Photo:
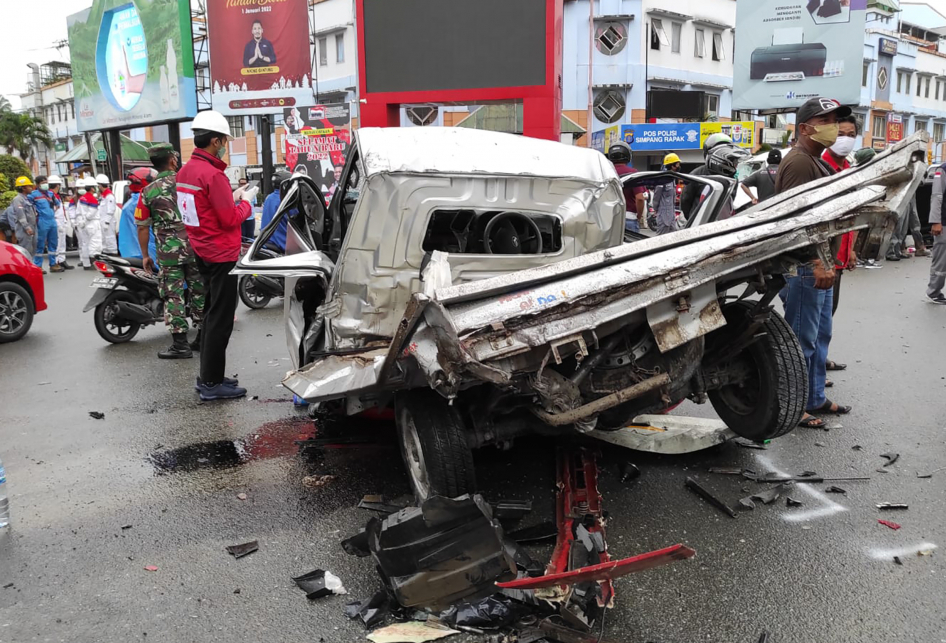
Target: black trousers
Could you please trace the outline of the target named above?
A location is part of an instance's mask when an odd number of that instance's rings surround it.
[[[833,289],[832,317],[833,317],[836,312],[838,308],[840,297],[840,292],[841,282],[843,271],[836,269],[836,276]]]
[[[198,269],[204,281],[206,290],[206,300],[201,331],[200,366],[200,379],[205,384],[217,384],[223,381],[226,368],[226,351],[232,332],[235,313],[238,299],[237,276],[229,274],[235,265],[235,261],[219,263],[207,262],[196,256]]]

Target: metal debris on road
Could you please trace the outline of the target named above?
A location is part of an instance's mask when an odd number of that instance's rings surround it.
[[[134,526],[131,524],[127,524],[122,526],[121,525],[121,530],[127,530],[132,528]]]
[[[254,540],[246,543],[235,545],[227,546],[226,550],[229,554],[233,555],[236,560],[252,553],[259,549],[258,540]]]
[[[637,466],[628,462],[623,462],[620,466],[620,481],[623,483],[631,482],[641,477],[641,471]]]
[[[426,623],[418,621],[401,622],[372,631],[366,638],[374,643],[425,643],[461,633],[457,630],[431,627]]]
[[[308,599],[316,599],[331,595],[342,595],[348,593],[339,577],[328,571],[317,569],[301,576],[292,578],[296,585],[305,592]]]
[[[877,508],[883,510],[904,510],[908,509],[908,505],[903,503],[896,503],[884,502],[876,505]]]
[[[804,504],[802,502],[794,499],[788,496],[786,498],[786,506],[791,507],[796,507],[801,506]]]
[[[100,420],[104,419],[105,415],[103,412],[95,411],[91,411],[88,413],[91,418],[95,419]]]
[[[882,466],[887,467],[892,465],[899,459],[900,455],[899,453],[884,453],[879,456],[887,460],[887,462]]]
[[[736,438],[731,441],[739,446],[745,448],[755,449],[762,450],[766,450],[767,448],[765,444],[757,442],[742,437]]]
[[[917,478],[925,479],[931,478],[934,474],[944,470],[946,470],[946,466],[936,469],[926,474],[921,474],[917,471]]]
[[[302,480],[302,486],[309,488],[320,488],[324,487],[338,479],[338,476],[334,475],[316,475],[312,476],[305,476]]]
[[[894,530],[899,530],[902,526],[899,524],[891,521],[885,520],[878,520],[878,523],[887,527]]]
[[[825,493],[831,493],[846,494],[846,490],[840,487],[836,486],[830,486],[825,489]]]
[[[740,507],[750,510],[756,508],[752,500],[757,500],[767,505],[774,502],[784,493],[791,489],[794,483],[790,481],[771,488],[754,493],[747,497],[739,500]]]
[[[685,486],[702,498],[728,515],[732,518],[737,518],[736,512],[728,505],[702,486],[692,478],[688,477],[685,482]]]
[[[493,510],[493,517],[505,526],[517,523],[526,515],[532,511],[532,503],[528,500],[502,500],[490,504]]]

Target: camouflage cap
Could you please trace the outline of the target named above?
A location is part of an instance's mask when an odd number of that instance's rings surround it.
[[[150,160],[162,159],[167,157],[170,155],[175,153],[173,146],[169,143],[157,143],[149,148],[148,152]]]

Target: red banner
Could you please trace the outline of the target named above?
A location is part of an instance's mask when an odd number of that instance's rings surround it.
[[[282,106],[310,102],[312,93],[310,78],[311,65],[307,0],[206,0],[214,109],[226,113],[263,114],[277,112]]]
[[[286,132],[285,143],[285,162],[290,171],[305,173],[316,181],[326,198],[330,199],[335,190],[351,146],[351,129],[350,106],[346,104],[285,108],[284,115]]]

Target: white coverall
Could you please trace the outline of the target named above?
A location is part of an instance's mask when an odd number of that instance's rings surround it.
[[[99,197],[99,216],[101,228],[101,235],[102,253],[116,255],[118,254],[117,238],[116,200],[110,189],[105,189]]]
[[[102,233],[99,218],[99,205],[92,205],[79,199],[76,205],[75,223],[80,249],[80,262],[84,268],[92,266],[90,258],[102,252]]]
[[[58,234],[56,261],[58,265],[65,263],[66,259],[66,242],[67,232],[71,234],[71,222],[68,217],[67,219],[65,205],[62,201],[62,197],[57,194],[60,199],[59,205],[54,209],[57,226]],[[66,229],[68,224],[69,230]]]

